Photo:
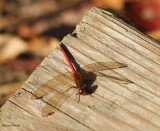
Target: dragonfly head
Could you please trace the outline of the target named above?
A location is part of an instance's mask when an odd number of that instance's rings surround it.
[[[86,88],[82,88],[81,90],[80,88],[78,93],[81,95],[87,95],[88,94]]]

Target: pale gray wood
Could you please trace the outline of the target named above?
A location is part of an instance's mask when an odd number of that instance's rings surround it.
[[[160,73],[160,45],[155,41],[149,37],[138,31],[134,28],[128,25],[114,15],[113,13],[102,10],[98,8],[92,8],[86,15],[77,27],[72,35],[68,35],[63,39],[63,43],[66,45],[77,61],[82,67],[88,64],[99,62],[106,62],[115,61],[124,63],[128,65],[128,67],[103,71],[104,74],[125,78],[133,82],[126,84],[107,78],[98,77],[95,83],[98,87],[95,93],[90,96],[81,96],[81,100],[78,104],[75,95],[72,95],[53,115],[46,117],[41,116],[42,107],[47,104],[47,96],[42,99],[34,100],[31,99],[31,94],[41,86],[57,75],[66,72],[70,70],[59,48],[55,49],[40,65],[23,85],[22,88],[13,95],[7,103],[1,108],[0,115],[0,122],[2,126],[4,124],[9,125],[13,124],[21,126],[17,127],[7,127],[1,126],[2,130],[6,131],[11,130],[54,130],[120,130],[133,131],[137,130],[148,131],[160,131]],[[60,88],[68,89],[67,85]]]

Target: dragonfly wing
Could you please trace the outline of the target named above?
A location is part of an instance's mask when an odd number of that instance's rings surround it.
[[[68,92],[63,93],[61,92],[56,91],[54,95],[49,99],[50,100],[45,103],[47,103],[42,109],[42,116],[46,117],[47,116],[51,115],[52,114],[61,107],[66,100],[72,95],[76,92],[72,91],[70,93]]]
[[[45,116],[43,117],[53,114],[55,112],[57,108],[59,108],[64,100],[63,98],[65,97],[61,94],[63,93],[54,92],[56,93],[49,99],[50,100],[46,102],[46,104],[42,109],[42,116]]]
[[[63,87],[65,86],[70,87],[72,85],[73,81],[69,76],[69,73],[64,73],[66,74],[62,74],[55,77],[51,80],[48,82],[48,85],[52,86],[53,89],[59,91],[64,92],[62,91],[67,90]]]
[[[46,93],[52,90],[52,87],[46,84],[44,85],[39,88],[34,92],[33,93],[31,97],[33,99],[39,99],[43,97]]]
[[[90,64],[85,66],[83,69],[87,71],[96,72],[98,71],[107,70],[119,68],[127,67],[127,65],[123,63],[117,62],[98,62],[96,63]]]
[[[34,92],[33,91],[32,99],[34,99],[43,98],[43,99],[46,103],[46,104],[42,109],[42,116],[47,116],[54,113],[70,96],[71,95],[74,93],[70,91],[64,92],[66,91],[66,87],[68,87],[72,86],[73,80],[71,80],[70,76],[69,78],[69,73],[65,73],[65,74],[58,75],[54,77],[46,83],[39,88]],[[46,97],[43,97],[48,94],[50,94],[52,95],[49,100],[46,100]]]
[[[46,104],[48,105],[44,105],[46,106],[42,109],[42,111],[41,115],[44,117],[46,117],[53,114],[55,112],[55,108],[53,106]]]
[[[107,78],[112,79],[119,82],[119,81],[125,83],[125,84],[127,83],[131,83],[133,82],[123,77],[119,77],[107,75],[103,73],[99,72],[94,73],[98,76]]]
[[[34,92],[33,93],[32,97],[30,98],[34,99],[38,99],[41,98],[47,94],[48,92],[57,90],[61,91],[59,90],[63,90],[64,85],[72,86],[70,85],[72,84],[68,85],[71,80],[72,79],[68,78],[68,73],[67,73],[65,74],[58,75],[54,77],[46,83],[40,87]]]

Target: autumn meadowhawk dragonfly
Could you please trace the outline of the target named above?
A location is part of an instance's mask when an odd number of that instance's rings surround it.
[[[123,81],[127,83],[130,83],[130,81],[125,78],[122,78],[114,76],[110,76],[99,71],[101,71],[115,69],[119,68],[123,68],[127,66],[128,65],[118,62],[98,62],[90,64],[87,65],[82,68],[75,68],[74,64],[69,59],[68,61],[69,57],[66,53],[67,52],[66,50],[67,48],[63,45],[61,43],[60,47],[68,63],[71,68],[72,72],[72,79],[70,76],[69,78],[70,74],[69,72],[62,74],[58,75],[54,77],[35,91],[34,93],[33,91],[32,99],[38,99],[43,98],[48,95],[48,96],[45,101],[46,104],[42,108],[42,116],[47,116],[53,114],[56,110],[60,108],[65,101],[70,97],[75,94],[78,95],[78,103],[80,99],[80,95],[86,95],[91,94],[95,91],[95,87],[94,82],[98,76],[101,77],[106,77],[115,80],[119,81]],[[78,89],[78,93],[76,89],[70,89],[72,88],[76,88]],[[76,73],[78,73],[77,77],[76,74]]]

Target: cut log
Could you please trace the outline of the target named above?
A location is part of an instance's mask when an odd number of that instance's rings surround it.
[[[43,107],[47,105],[51,106],[51,108],[55,108],[48,102],[48,98],[52,98],[59,91],[52,92],[48,91],[41,99],[32,100],[31,98],[35,91],[41,88],[44,84],[54,88],[54,90],[67,89],[69,84],[74,84],[73,80],[71,80],[69,76],[63,81],[59,80],[55,81],[56,76],[62,74],[66,73],[69,68],[62,53],[58,47],[49,55],[33,73],[23,85],[21,89],[12,96],[1,109],[0,114],[0,120],[1,130],[6,131],[14,130],[19,131],[23,130],[24,131],[32,130],[36,131],[43,130],[47,131],[54,130],[77,130],[81,131],[90,130],[112,130],[135,131],[135,130],[156,131],[160,131],[160,69],[160,45],[154,40],[130,26],[117,17],[114,13],[97,8],[92,8],[84,17],[73,33],[65,37],[62,42],[66,45],[69,50],[74,57],[76,61],[82,68],[86,65],[98,62],[118,62],[126,64],[127,67],[101,71],[99,74],[103,74],[108,77],[102,77],[98,76],[94,84],[98,86],[94,93],[91,95],[81,96],[80,102],[78,103],[75,95],[78,90],[70,89],[75,93],[68,97],[60,107],[56,109],[54,113],[46,118],[42,116]],[[123,80],[127,80],[130,82],[124,83],[119,79],[115,80],[114,78],[123,78]],[[64,84],[60,82],[65,82],[68,78],[68,83]]]

